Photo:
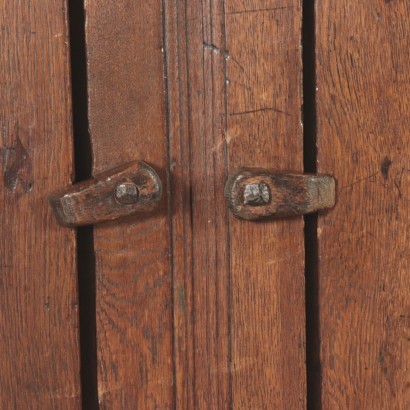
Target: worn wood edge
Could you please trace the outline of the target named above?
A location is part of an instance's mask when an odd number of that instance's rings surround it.
[[[156,209],[162,197],[162,183],[156,171],[149,165],[141,161],[133,161],[96,175],[95,177],[50,194],[49,203],[60,226],[67,227],[75,227],[94,224],[106,221],[113,220],[138,213],[147,213]],[[118,202],[115,196],[115,191],[118,184],[129,181],[134,182],[138,189],[139,195],[137,202],[125,205]]]
[[[308,214],[332,208],[336,205],[336,181],[333,176],[322,174],[305,174],[257,168],[240,168],[229,175],[225,188],[225,195],[228,206],[235,216],[240,219],[251,220],[259,220],[292,217]],[[244,204],[244,190],[246,185],[259,183],[266,184],[270,192],[268,203],[255,206]]]

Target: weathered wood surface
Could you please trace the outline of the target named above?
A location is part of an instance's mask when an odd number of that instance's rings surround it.
[[[6,409],[76,409],[80,407],[80,378],[75,233],[58,227],[46,200],[49,192],[70,183],[73,171],[70,81],[67,14],[66,1],[60,0],[18,2],[2,0],[0,4],[0,97],[1,157],[0,202],[2,206],[0,224],[0,408]]]
[[[338,182],[338,203],[334,210],[319,219],[319,290],[322,385],[322,409],[410,409],[410,338],[410,215],[409,211],[410,161],[410,53],[410,2],[380,0],[369,2],[346,0],[335,1],[321,0],[317,2],[316,30],[317,48],[318,172],[334,174]]]
[[[224,197],[224,186],[229,173],[240,166],[279,168],[302,172],[301,86],[301,9],[299,1],[289,1],[285,7],[280,1],[171,0],[166,3],[166,18],[170,138],[172,242],[173,246],[173,282],[175,381],[176,401],[180,409],[269,408],[301,408],[305,407],[304,264],[303,223],[301,218],[257,224],[236,219],[228,212]]]
[[[58,222],[61,226],[73,227],[100,223],[105,221],[118,219],[137,214],[147,215],[157,208],[162,196],[162,183],[154,169],[145,163],[138,161],[134,161],[96,175],[94,178],[72,185],[49,195],[49,201]]]
[[[335,205],[335,181],[332,176],[324,175],[312,175],[279,173],[275,171],[255,168],[242,168],[231,173],[225,186],[225,195],[229,206],[235,216],[248,220],[259,220],[299,216],[331,208]]]
[[[302,218],[259,224],[237,220],[231,215],[229,219],[230,259],[231,342],[232,401],[235,408],[304,408],[306,398],[305,381],[304,247]],[[258,0],[253,1],[233,0],[226,3],[226,40],[225,47],[231,57],[227,62],[227,87],[226,134],[228,171],[241,167],[281,168],[285,170],[302,171],[301,82],[301,5],[299,0],[292,0],[287,2]]]
[[[98,352],[98,395],[101,408],[169,408],[173,405],[172,340],[172,314],[169,227],[165,195],[158,212],[148,217],[133,217],[96,226],[94,230],[96,265],[97,344]],[[89,119],[94,161],[93,168],[94,175],[132,160],[143,160],[158,170],[161,181],[166,181],[167,153],[163,61],[162,47],[163,43],[161,1],[108,1],[86,0],[86,27],[89,105]]]

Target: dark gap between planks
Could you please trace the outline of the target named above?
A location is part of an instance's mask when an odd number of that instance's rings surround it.
[[[307,410],[318,410],[322,409],[321,398],[321,375],[320,352],[319,319],[319,292],[318,259],[317,214],[305,215],[305,275],[306,283],[305,287],[306,319],[306,363],[307,385]],[[304,96],[303,103],[304,143],[304,172],[309,173],[317,173],[316,159],[317,155],[316,138],[317,127],[316,122],[317,117],[316,108],[316,78],[315,55],[315,1],[303,0],[302,40],[303,50],[303,92]]]
[[[89,410],[98,409],[97,370],[96,331],[96,286],[94,245],[92,225],[77,229],[77,259],[79,302],[80,339],[81,377],[82,399],[82,408]],[[76,182],[90,178],[92,174],[92,155],[91,144],[88,127],[87,92],[87,78],[85,32],[85,24],[84,1],[70,0],[69,5],[69,19],[72,89],[73,122],[75,169],[75,178]]]

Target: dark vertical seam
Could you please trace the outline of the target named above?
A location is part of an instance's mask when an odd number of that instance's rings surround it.
[[[96,276],[93,227],[89,226],[77,229],[77,259],[79,306],[80,344],[82,407],[86,409],[98,409],[98,403],[96,333]],[[88,126],[86,45],[85,34],[85,22],[84,1],[78,1],[70,0],[69,5],[69,20],[71,67],[72,99],[75,168],[75,180],[80,181],[90,178],[92,174],[92,152]]]
[[[211,103],[211,116],[210,120],[212,144],[212,176],[213,200],[215,204],[216,190],[215,182],[216,178],[215,143],[214,102],[214,57],[212,52],[210,55],[210,81],[211,91],[210,95]],[[215,302],[214,306],[215,322],[215,335],[213,339],[214,345],[212,351],[212,355],[215,360],[215,357],[218,364],[218,318],[218,309],[219,305],[218,294],[218,259],[216,243],[213,242],[213,251],[214,263],[213,270],[214,274],[213,281],[213,286]],[[209,31],[211,43],[214,44],[213,29],[212,0],[209,0],[209,9],[206,17],[209,18]],[[211,364],[208,367],[208,385],[212,393]],[[216,220],[216,207],[213,207],[213,219],[214,227],[213,232],[215,236],[216,229],[217,231]],[[216,395],[216,402],[219,403],[220,395],[218,389]],[[211,238],[207,236],[207,242],[210,243]],[[210,293],[207,293],[207,297],[209,298]],[[207,143],[205,147],[209,147]],[[214,236],[214,240],[217,238]],[[208,262],[210,259],[208,256]],[[208,230],[208,223],[207,225],[206,224]]]
[[[210,346],[209,337],[210,333],[209,302],[209,283],[210,281],[208,271],[209,273],[209,233],[208,224],[205,224],[205,250],[207,271],[205,274],[205,299],[206,305],[205,309],[206,333],[206,355],[208,359],[210,356]],[[201,63],[202,73],[202,82],[201,87],[202,91],[202,111],[206,117],[207,111],[207,99],[209,94],[206,89],[205,57],[205,48],[202,46],[202,59]],[[206,18],[207,16],[205,8],[206,4],[206,0],[201,0],[201,13],[202,35],[202,44],[206,43],[205,39],[206,39],[205,25],[207,24]],[[207,157],[207,137],[206,133],[200,137],[205,139],[205,145],[202,153],[202,157],[205,158],[205,164]],[[211,385],[210,366],[208,366],[207,373],[207,386],[208,392]],[[204,185],[207,189],[209,185],[208,174],[206,171],[203,177]],[[205,121],[203,124],[202,131],[204,131],[205,125]],[[211,87],[212,85],[212,77],[211,79]],[[209,215],[207,214],[207,220]],[[209,12],[208,14],[210,19]]]
[[[188,256],[186,232],[186,212],[187,208],[185,198],[185,181],[186,179],[184,138],[186,125],[184,119],[183,111],[185,107],[183,104],[183,87],[188,85],[183,85],[181,79],[182,76],[181,71],[182,62],[181,53],[181,14],[180,9],[183,2],[175,1],[177,22],[176,26],[177,46],[177,67],[178,75],[179,119],[180,123],[179,138],[179,146],[181,162],[181,208],[183,224],[182,223],[183,235],[183,273],[184,287],[185,295],[187,295],[188,283],[188,277],[193,276],[189,274],[192,272],[192,267],[188,267]],[[189,327],[192,322],[192,317],[188,317],[184,311],[184,336],[186,345],[186,349],[184,357],[185,368],[188,374],[184,373],[183,378],[185,400],[189,401],[189,391],[188,380],[190,362],[189,361],[190,355],[189,348],[190,344],[189,337]],[[191,299],[189,306],[190,312],[192,312],[192,296],[188,294]],[[185,15],[184,25],[186,30],[186,17]],[[187,44],[185,44],[185,52],[187,52]],[[192,225],[192,215],[190,219]],[[192,250],[192,240],[190,245]],[[193,383],[193,392],[195,386]]]
[[[318,410],[322,409],[321,398],[321,378],[320,345],[319,300],[319,288],[318,265],[319,261],[318,250],[317,223],[318,219],[317,214],[304,216],[305,228],[304,234],[305,244],[305,298],[306,320],[306,366],[307,388],[307,410]],[[303,112],[304,134],[304,171],[308,173],[317,173],[317,124],[316,91],[315,12],[315,1],[303,0],[302,32],[303,56]]]
[[[205,132],[204,138],[205,142],[203,153],[203,157],[205,158],[205,167],[207,167],[207,161],[209,149],[208,143],[209,141],[207,133],[205,129],[208,119],[207,114],[208,99],[211,98],[211,132],[213,132],[213,126],[212,122],[213,114],[212,110],[213,106],[213,99],[212,54],[210,55],[211,67],[211,72],[207,73],[205,69],[205,55],[206,51],[204,47],[202,49],[202,70],[203,110],[205,114],[206,121],[204,122],[203,129]],[[210,308],[211,299],[210,292],[211,283],[209,272],[211,271],[210,260],[210,236],[208,223],[205,224],[206,264],[207,269],[206,274],[206,329],[206,352],[208,360],[213,354],[211,343],[212,338],[210,336],[212,333],[211,327]],[[211,0],[201,0],[202,20],[202,44],[207,43],[206,39],[208,39],[208,31],[212,42],[212,31]],[[212,386],[210,369],[211,367],[209,362],[206,370],[207,382],[207,390],[208,394],[212,394]],[[207,168],[204,176],[206,191],[208,194],[209,182],[209,178]],[[210,90],[210,93],[206,87],[207,74],[208,78]],[[207,220],[209,220],[209,211],[207,208],[206,212]]]
[[[184,0],[184,15],[186,62],[185,60],[186,68],[187,94],[188,130],[187,129],[188,138],[189,182],[189,197],[190,219],[191,239],[193,239],[194,228],[193,209],[192,180],[192,155],[191,140],[192,126],[191,103],[190,71],[189,58],[190,52],[188,26],[188,0]],[[192,338],[193,350],[192,355],[193,365],[192,386],[194,398],[194,406],[197,407],[198,397],[196,386],[196,373],[197,369],[196,358],[195,316],[196,318],[195,311],[196,306],[195,303],[195,281],[194,268],[195,264],[194,249],[194,240],[191,240],[190,246],[191,258],[191,264],[190,268],[191,278],[191,315],[190,320],[192,328]]]
[[[231,327],[232,321],[231,313],[232,307],[231,271],[231,257],[230,259],[231,246],[229,216],[229,210],[227,207],[225,216],[226,224],[226,245],[227,284],[228,313],[227,311],[228,319],[228,398],[229,402],[228,403],[229,409],[233,409],[232,368],[232,331]],[[228,81],[227,66],[227,59],[224,57],[224,138],[225,181],[227,180],[229,171],[228,146],[226,139],[228,128],[228,108],[227,85]],[[225,0],[222,0],[222,5],[223,23],[222,27],[223,45],[223,49],[227,54],[226,16],[226,9]]]
[[[171,117],[169,99],[169,69],[168,65],[167,22],[168,9],[164,0],[161,1],[162,24],[162,37],[164,88],[165,119],[166,127],[165,138],[167,162],[166,168],[167,198],[169,234],[169,250],[170,284],[171,328],[171,339],[173,386],[173,407],[176,410],[177,406],[177,390],[178,388],[176,380],[176,355],[175,332],[175,287],[174,250],[174,231],[172,215],[172,202],[171,175],[170,171],[171,167],[170,129],[170,123]]]

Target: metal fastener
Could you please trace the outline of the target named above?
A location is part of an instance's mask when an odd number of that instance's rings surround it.
[[[263,183],[256,183],[250,184],[245,186],[244,193],[244,205],[258,206],[263,205],[269,203],[270,197],[269,186],[268,188],[267,184],[262,182]]]
[[[118,184],[116,188],[115,196],[117,201],[121,204],[124,205],[134,204],[139,201],[138,200],[139,196],[139,192],[137,186],[132,182],[123,182],[119,184]]]

